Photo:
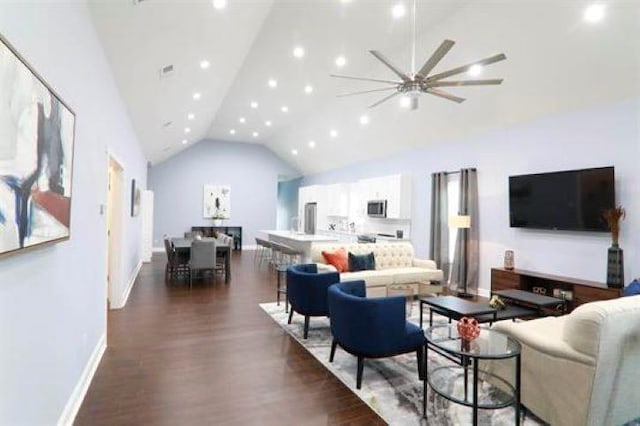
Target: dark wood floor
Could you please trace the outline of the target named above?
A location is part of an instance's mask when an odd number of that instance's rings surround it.
[[[75,425],[194,425],[217,424],[385,424],[382,420],[347,387],[339,381],[258,307],[259,303],[275,300],[275,280],[272,274],[253,266],[253,252],[245,251],[242,255],[234,254],[232,265],[232,281],[228,286],[220,276],[215,283],[198,282],[191,291],[183,284],[165,285],[164,280],[164,256],[155,255],[151,265],[144,265],[124,309],[108,312],[108,347],[76,419]]]

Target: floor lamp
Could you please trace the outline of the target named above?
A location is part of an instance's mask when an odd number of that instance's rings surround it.
[[[471,217],[468,215],[457,215],[449,218],[449,227],[452,228],[457,229],[460,234],[463,239],[466,235],[467,229],[471,227]],[[464,298],[470,298],[474,296],[474,295],[467,292],[467,287],[466,274],[465,272],[464,283],[464,290],[458,292],[457,296]],[[463,256],[464,264],[464,270],[467,271],[467,260],[466,256]]]

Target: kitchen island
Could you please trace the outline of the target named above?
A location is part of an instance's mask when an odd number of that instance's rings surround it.
[[[338,238],[326,235],[310,234],[299,233],[290,231],[274,230],[266,230],[260,231],[268,236],[268,240],[278,243],[286,245],[295,249],[299,250],[303,253],[302,262],[307,263],[311,262],[311,247],[313,243],[338,242]]]

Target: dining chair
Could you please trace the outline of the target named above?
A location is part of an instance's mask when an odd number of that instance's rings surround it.
[[[190,287],[192,287],[193,280],[193,276],[196,271],[212,271],[215,280],[215,272],[217,265],[217,260],[216,247],[217,243],[215,239],[204,239],[202,240],[194,240],[191,245],[191,252],[189,265],[190,267],[189,277],[190,281]]]
[[[165,251],[167,257],[167,261],[165,269],[165,281],[168,281],[178,275],[181,274],[187,273],[189,269],[188,261],[184,260],[177,254],[174,246],[169,237],[165,235],[164,240]]]

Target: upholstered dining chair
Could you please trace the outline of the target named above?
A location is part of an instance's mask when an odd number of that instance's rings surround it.
[[[331,285],[340,281],[339,274],[335,272],[318,273],[316,264],[296,264],[288,267],[286,274],[287,280],[287,297],[291,307],[289,315],[288,323],[291,323],[294,311],[299,314],[304,316],[304,339],[308,338],[309,322],[310,317],[316,316],[327,316],[329,312],[327,301],[327,290]]]
[[[165,235],[164,238],[164,243],[167,260],[165,271],[165,281],[170,281],[176,276],[182,273],[187,273],[189,269],[187,262],[182,262],[180,258],[177,254],[175,249],[169,237]]]
[[[212,271],[215,279],[215,270],[217,265],[216,246],[216,239],[204,239],[202,240],[194,240],[191,245],[191,252],[189,265],[190,267],[190,287],[192,287],[194,271]]]
[[[424,334],[422,329],[416,325],[406,320],[406,298],[402,296],[377,298],[366,298],[365,282],[361,280],[333,284],[328,291],[328,298],[330,325],[333,338],[329,362],[333,362],[337,345],[357,358],[357,389],[361,389],[364,363],[364,358],[382,358],[416,351],[419,377],[423,379],[422,364],[423,356]]]

